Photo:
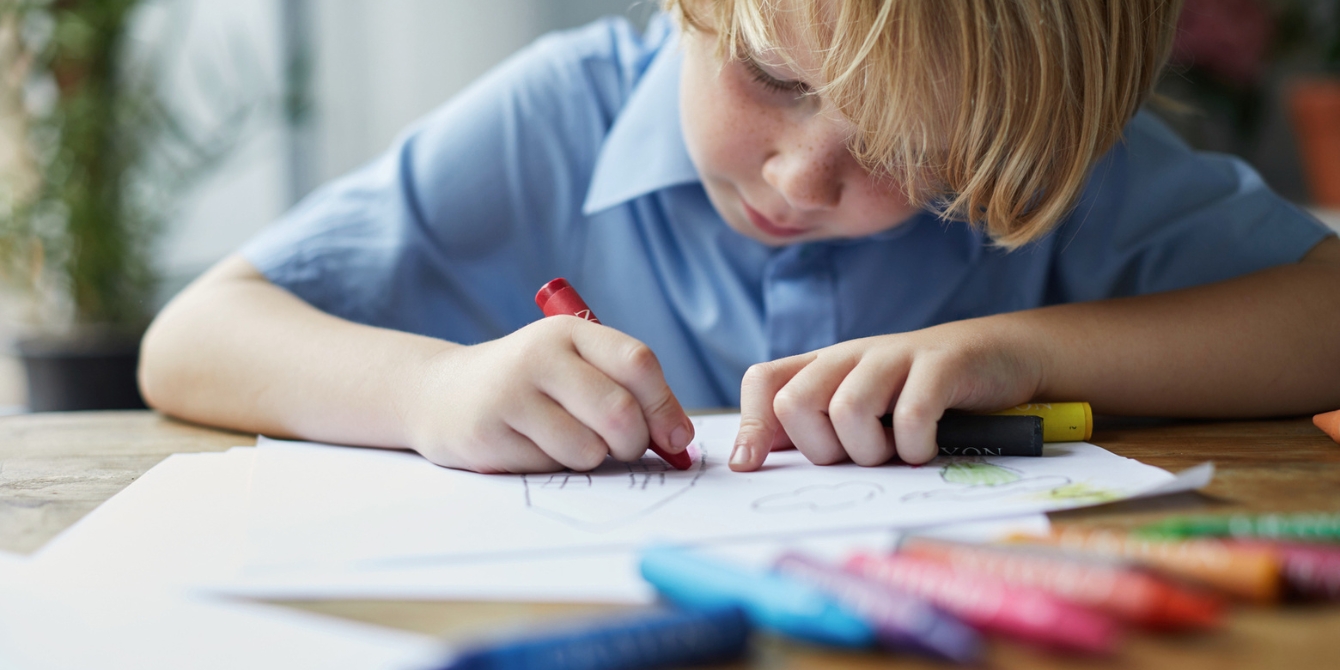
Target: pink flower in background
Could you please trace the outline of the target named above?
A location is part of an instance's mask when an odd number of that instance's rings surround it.
[[[1227,84],[1244,87],[1256,84],[1265,71],[1265,60],[1275,29],[1273,16],[1261,0],[1186,0],[1178,25],[1172,53],[1172,63],[1197,68]]]

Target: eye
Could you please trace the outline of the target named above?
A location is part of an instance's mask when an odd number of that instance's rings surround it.
[[[769,91],[780,93],[786,93],[797,96],[803,95],[809,92],[809,87],[805,83],[795,80],[781,80],[769,74],[751,58],[745,56],[742,61],[754,81]]]

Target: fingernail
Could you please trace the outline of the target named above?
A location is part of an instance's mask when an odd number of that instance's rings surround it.
[[[750,460],[750,450],[747,444],[741,442],[736,444],[729,461],[730,465],[740,465],[747,464]]]
[[[682,424],[673,429],[670,435],[670,440],[671,446],[678,450],[686,448],[692,439],[692,432],[686,425]]]

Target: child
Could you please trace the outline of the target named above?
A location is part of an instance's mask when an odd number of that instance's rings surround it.
[[[1232,158],[1192,153],[1148,113],[1138,112],[1168,52],[1179,3],[1160,0],[672,0],[641,37],[616,20],[539,40],[405,133],[384,157],[312,195],[273,227],[183,291],[160,315],[143,342],[141,387],[152,406],[190,420],[275,435],[416,450],[437,464],[489,473],[593,468],[606,457],[638,459],[652,439],[673,453],[687,448],[693,428],[682,407],[741,406],[743,423],[729,465],[743,471],[759,469],[771,448],[793,444],[816,464],[932,459],[935,424],[945,409],[991,410],[1034,399],[1089,400],[1098,412],[1195,417],[1240,417],[1304,413],[1340,405],[1340,243]],[[544,281],[567,277],[609,327],[567,317],[542,319],[531,298]]]

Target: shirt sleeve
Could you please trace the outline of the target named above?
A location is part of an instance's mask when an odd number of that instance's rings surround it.
[[[1309,215],[1271,191],[1252,169],[1235,157],[1193,151],[1148,112],[1141,112],[1128,126],[1123,140],[1096,165],[1077,208],[1054,234],[1052,275],[1046,303],[1060,303],[1161,292],[1222,280],[1297,261],[1331,232]]]
[[[537,287],[576,260],[581,248],[580,211],[598,148],[634,81],[634,73],[648,50],[626,21],[610,19],[575,31],[545,37],[507,61],[404,133],[386,153],[368,165],[319,189],[242,248],[241,254],[272,282],[321,310],[352,321],[472,343],[498,337],[539,317],[531,298]]]

